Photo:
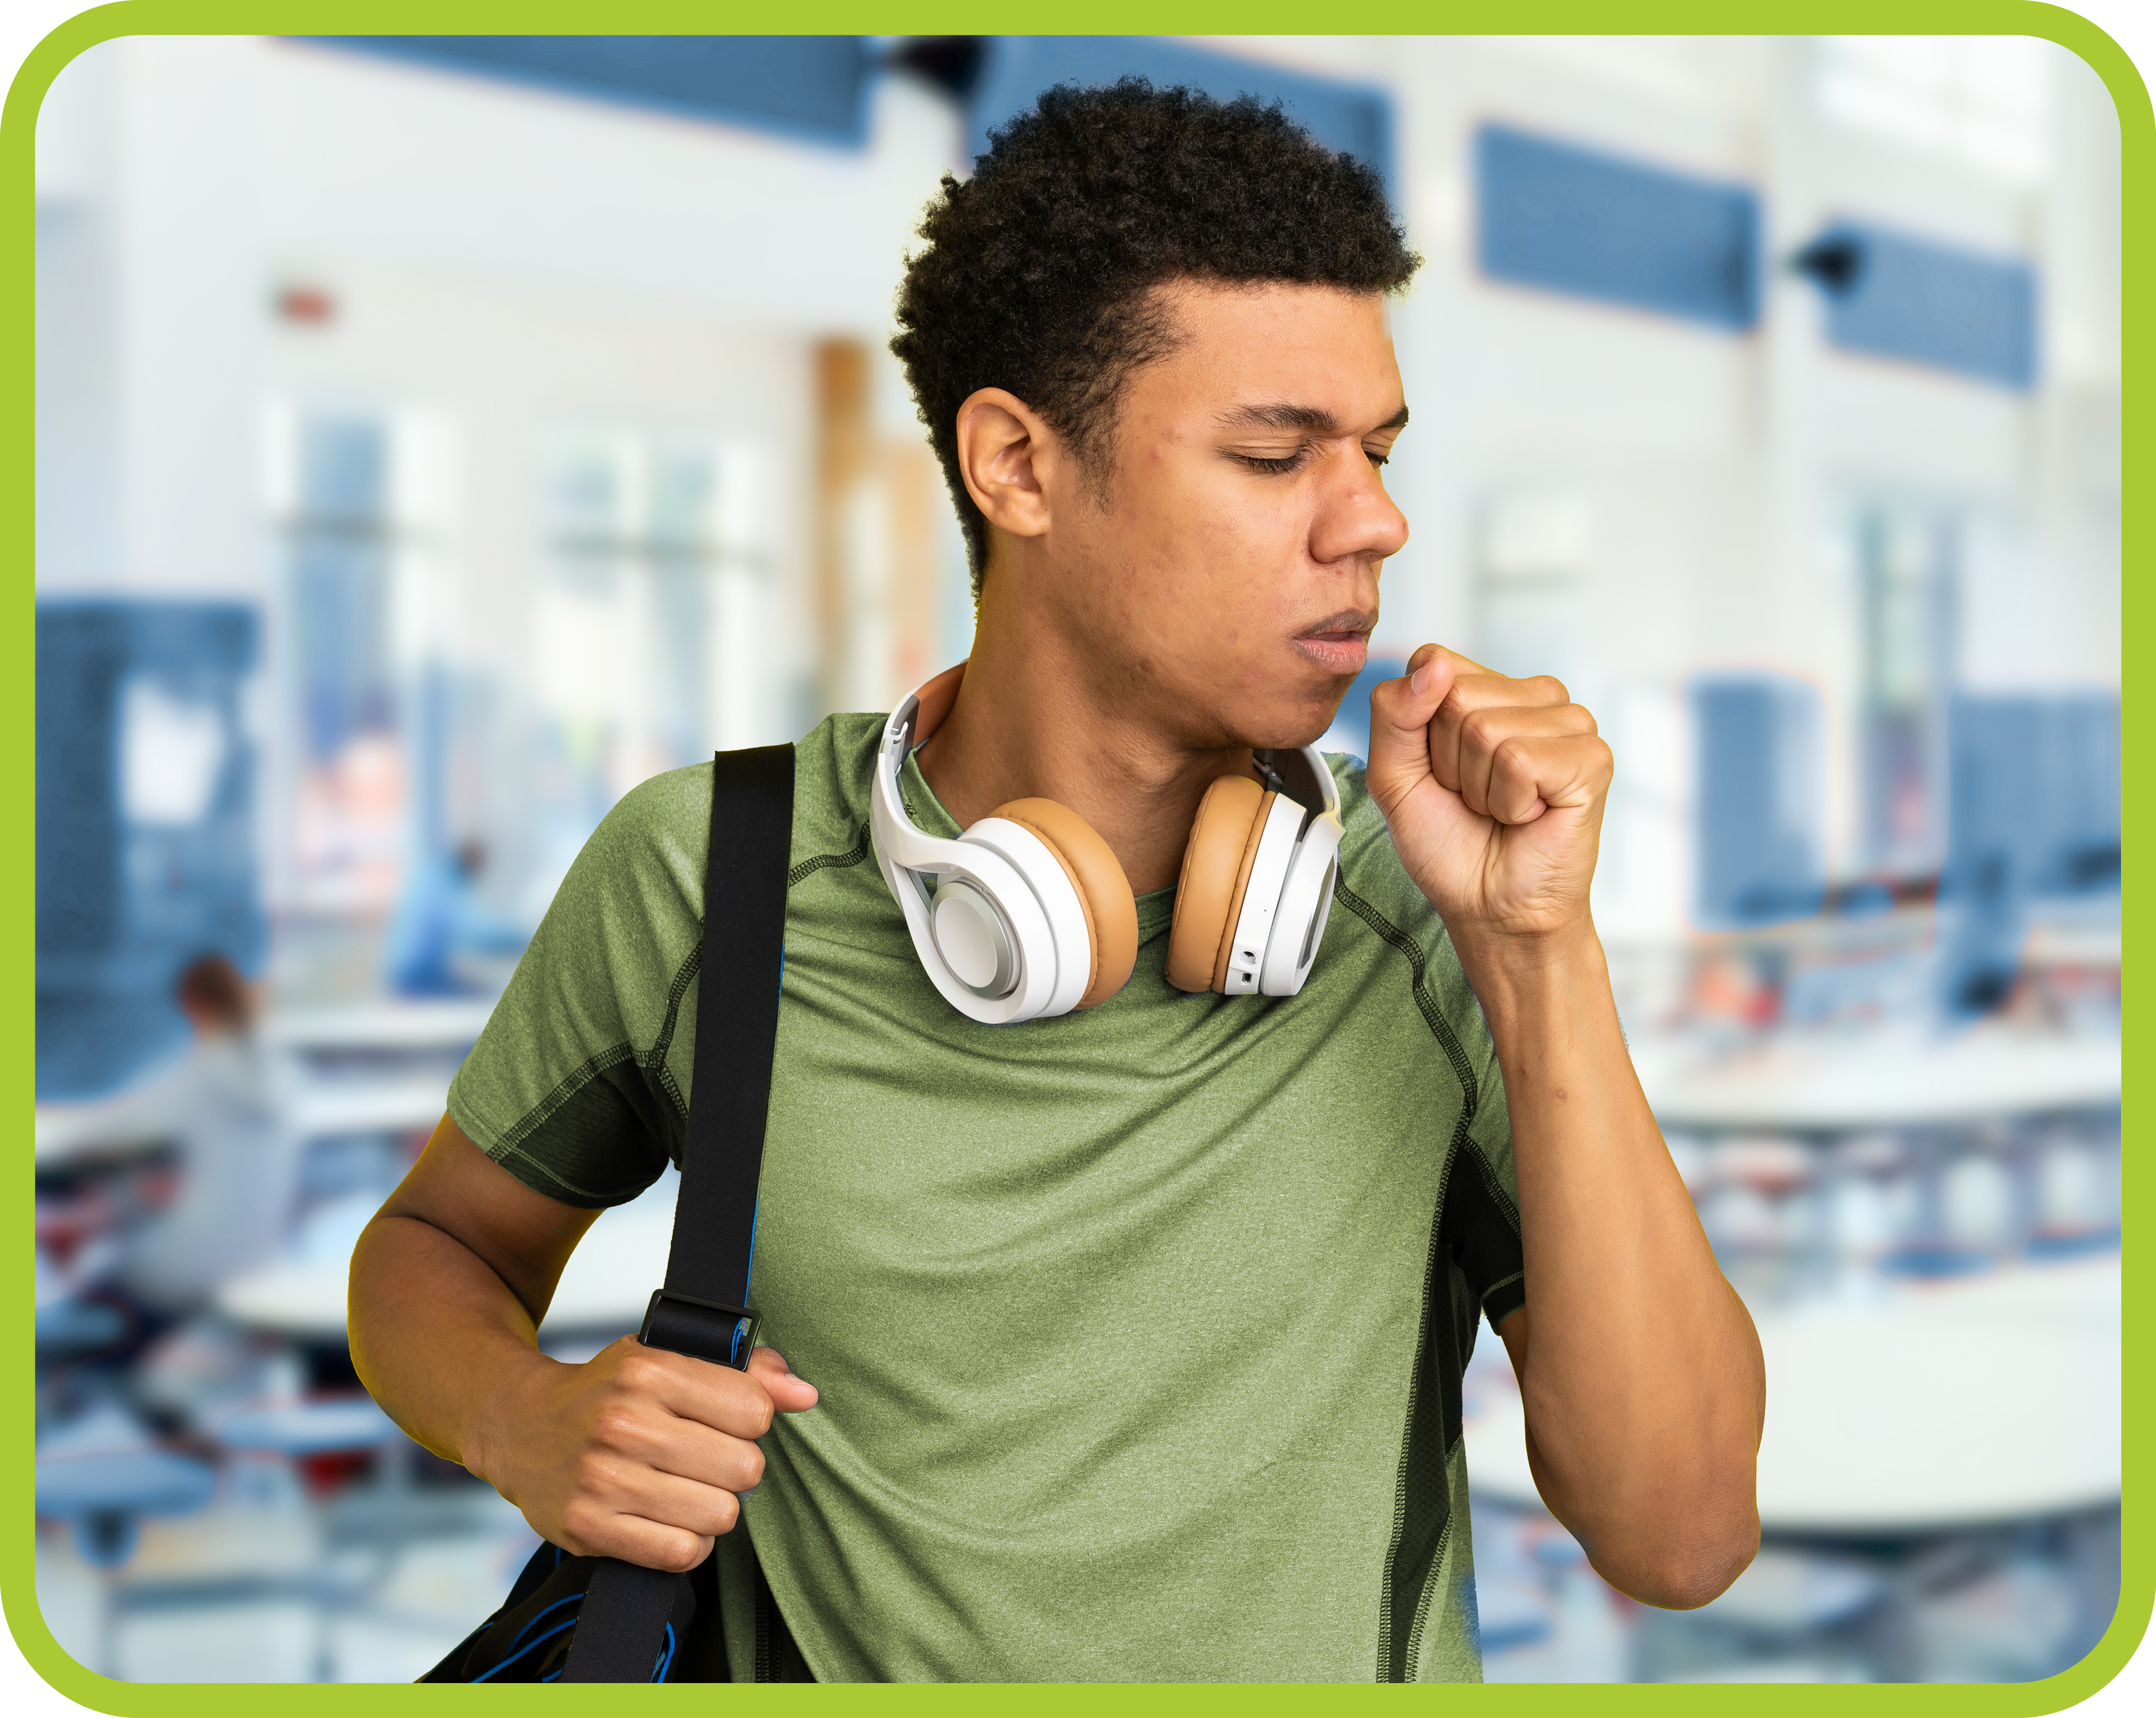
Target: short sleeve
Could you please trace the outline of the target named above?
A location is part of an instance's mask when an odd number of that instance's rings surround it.
[[[1525,1302],[1526,1291],[1518,1202],[1508,1117],[1502,1077],[1492,1054],[1481,1069],[1475,1112],[1465,1131],[1449,1176],[1443,1223],[1448,1250],[1492,1329]]]
[[[703,869],[709,835],[711,766],[707,763],[656,777],[624,797],[580,852],[449,1094],[449,1118],[490,1156],[534,1191],[576,1207],[604,1208],[632,1199],[678,1158],[685,1134],[689,1063],[695,1039],[695,982],[701,945]]]

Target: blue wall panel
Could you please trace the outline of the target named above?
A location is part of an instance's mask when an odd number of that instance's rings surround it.
[[[2022,390],[2034,385],[2037,365],[2035,271],[2022,259],[1981,254],[1862,223],[1840,222],[1806,248],[1807,257],[1839,253],[1844,264],[1826,283],[1828,339],[1845,350],[1921,363]]]
[[[1752,327],[1758,317],[1759,198],[1747,187],[1697,177],[1492,123],[1481,127],[1476,138],[1478,256],[1481,269],[1492,278],[1609,302],[1732,330]]]
[[[825,143],[859,146],[865,139],[865,90],[875,62],[865,38],[857,36],[328,36],[314,40],[461,71],[540,85],[564,91],[716,119]]]
[[[1724,930],[1768,924],[1818,911],[1825,890],[1823,826],[1825,806],[1821,699],[1811,684],[1789,676],[1763,674],[1701,675],[1690,682],[1688,695],[1697,746],[1696,809],[1697,859],[1695,917],[1702,928]]]
[[[202,953],[220,952],[249,970],[259,966],[266,943],[254,833],[256,759],[239,715],[244,686],[258,663],[259,621],[253,608],[233,603],[102,600],[40,603],[36,612],[37,1086],[41,1097],[85,1095],[111,1088],[187,1035],[172,989],[181,968]],[[193,817],[130,818],[122,783],[130,691],[152,693],[151,705],[205,725],[215,739],[215,763]]]
[[[316,42],[598,98],[654,106],[829,143],[860,146],[865,141],[868,85],[884,64],[868,38],[855,36],[382,36],[311,37]],[[1391,181],[1392,121],[1389,99],[1382,89],[1321,78],[1149,37],[984,37],[982,64],[966,95],[968,151],[976,156],[987,151],[988,129],[1028,106],[1056,83],[1102,84],[1135,74],[1160,85],[1188,85],[1224,100],[1247,93],[1282,102],[1290,115],[1327,146],[1356,155]]]
[[[1392,117],[1389,97],[1376,87],[1327,79],[1154,38],[1106,36],[999,36],[988,38],[988,54],[973,98],[967,148],[976,159],[988,149],[988,129],[1033,105],[1041,93],[1057,84],[1106,85],[1127,75],[1143,76],[1158,86],[1184,85],[1224,100],[1250,94],[1265,100],[1280,100],[1288,115],[1327,147],[1356,156],[1392,182]]]
[[[1944,949],[1943,997],[1953,1013],[1979,1013],[1999,1002],[2014,981],[2032,901],[2117,894],[2121,880],[2121,764],[2118,702],[2105,692],[1955,696],[1948,705],[1948,737],[1950,767],[1948,854],[1940,889]]]

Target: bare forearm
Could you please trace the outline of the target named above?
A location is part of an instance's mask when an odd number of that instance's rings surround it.
[[[535,1370],[557,1364],[537,1351],[533,1315],[498,1274],[458,1240],[422,1219],[390,1211],[379,1214],[363,1233],[352,1259],[347,1326],[355,1367],[371,1394],[409,1435],[434,1453],[485,1476],[487,1429],[500,1421],[500,1403]]]
[[[1613,1584],[1649,1603],[1686,1607],[1714,1596],[1748,1561],[1758,1542],[1753,1470],[1763,1408],[1763,1372],[1750,1318],[1720,1272],[1636,1080],[1618,1026],[1599,941],[1588,928],[1534,944],[1514,939],[1461,949],[1500,1055],[1512,1129],[1529,1297],[1522,1380],[1533,1464],[1546,1500]]]

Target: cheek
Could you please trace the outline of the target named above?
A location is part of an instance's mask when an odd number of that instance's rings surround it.
[[[1126,637],[1175,640],[1173,654],[1201,638],[1214,664],[1276,638],[1281,615],[1297,611],[1309,521],[1304,500],[1292,485],[1270,489],[1212,473],[1171,442],[1127,465],[1109,514],[1099,521],[1116,573],[1108,582],[1105,616]]]
[[[1285,490],[1276,497],[1253,485],[1193,480],[1188,474],[1168,465],[1154,472],[1141,506],[1132,510],[1134,541],[1144,562],[1166,577],[1223,582],[1247,598],[1270,586],[1280,568],[1300,563],[1307,524],[1295,498]]]

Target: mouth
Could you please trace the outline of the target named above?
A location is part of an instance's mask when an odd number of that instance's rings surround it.
[[[1332,674],[1350,676],[1360,672],[1367,659],[1368,638],[1376,618],[1373,613],[1350,612],[1331,616],[1299,635],[1292,642],[1306,660]]]

